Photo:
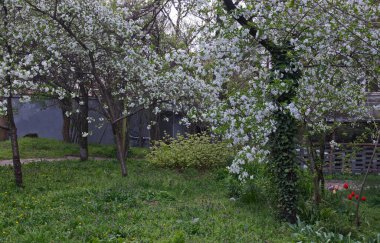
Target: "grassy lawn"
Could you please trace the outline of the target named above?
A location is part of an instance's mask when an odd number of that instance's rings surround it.
[[[76,144],[65,143],[53,139],[39,138],[20,138],[19,143],[21,158],[25,159],[28,158],[57,158],[67,156],[79,156],[79,146]],[[112,145],[107,145],[89,144],[89,155],[93,157],[97,157],[114,158],[116,154],[116,148]],[[12,159],[12,154],[10,141],[6,141],[4,142],[0,142],[0,160],[8,159]],[[134,157],[142,157],[146,154],[147,150],[139,148],[131,148],[131,155]]]
[[[34,163],[24,166],[25,188],[21,190],[15,189],[10,167],[0,167],[0,242],[60,242],[99,241],[178,242],[183,238],[192,242],[255,242],[259,241],[278,242],[291,241],[289,229],[286,225],[276,222],[272,214],[272,209],[262,205],[244,204],[229,199],[223,181],[216,179],[215,173],[203,173],[192,170],[187,170],[181,173],[171,170],[152,167],[142,160],[129,160],[129,178],[121,178],[117,161],[91,161],[85,162],[71,161],[52,163]]]
[[[148,150],[132,148],[128,161],[129,177],[121,178],[119,164],[113,159],[115,151],[113,146],[92,145],[90,151],[91,156],[110,157],[108,161],[68,161],[49,163],[40,162],[23,165],[25,188],[17,189],[14,185],[12,168],[8,166],[0,166],[0,242],[163,242],[297,242],[300,238],[305,242],[322,242],[306,228],[295,230],[287,224],[279,222],[274,215],[274,209],[265,201],[246,203],[228,198],[228,184],[221,170],[201,172],[190,168],[180,172],[173,170],[155,167],[143,159]],[[353,228],[352,237],[360,239],[361,234],[371,239],[380,233],[380,187],[380,176],[371,175],[369,179],[370,190],[366,191],[367,202],[361,205],[363,226],[358,230],[349,225],[348,232],[335,222],[339,222],[339,215],[333,214],[334,221],[330,221],[336,233],[349,233]],[[78,146],[47,139],[22,138],[20,142],[23,157],[61,157],[65,155],[78,155]],[[10,142],[1,142],[0,147],[0,159],[10,159]],[[327,177],[327,179],[360,180],[360,176],[342,176]],[[295,238],[292,234],[302,232],[302,236]]]

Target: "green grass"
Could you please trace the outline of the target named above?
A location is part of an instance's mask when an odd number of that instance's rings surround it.
[[[264,198],[254,203],[230,200],[228,196],[228,183],[224,170],[210,171],[199,171],[192,169],[186,169],[180,173],[174,170],[155,167],[143,159],[149,150],[132,147],[128,161],[129,177],[121,178],[119,164],[113,159],[115,152],[114,146],[90,145],[90,156],[109,157],[109,161],[67,161],[51,163],[40,162],[23,165],[25,189],[18,189],[14,185],[12,168],[8,166],[0,167],[0,242],[171,242],[294,242],[301,237],[294,238],[293,233],[300,233],[304,242],[319,241],[317,234],[321,226],[314,225],[312,232],[302,228],[295,230],[275,218],[271,202],[267,202],[264,195],[257,196]],[[363,225],[358,230],[349,222],[335,213],[329,218],[321,225],[330,225],[332,232],[346,234],[351,231],[353,238],[360,239],[363,235],[367,239],[375,237],[380,231],[380,187],[373,187],[365,192],[367,200],[361,207]],[[41,157],[50,158],[79,154],[78,146],[48,139],[20,138],[21,155],[25,158],[36,158]],[[11,154],[9,142],[0,142],[0,159],[9,159]],[[361,176],[351,176],[339,175],[327,179],[360,180]],[[380,185],[380,176],[370,175],[368,185]],[[333,205],[330,207],[339,213],[339,209]]]
[[[25,185],[25,189],[15,189],[11,167],[0,167],[0,242],[98,242],[102,241],[121,242],[180,242],[184,239],[190,242],[286,242],[292,241],[288,226],[277,222],[272,214],[273,210],[264,204],[244,204],[237,201],[231,201],[227,196],[226,186],[222,180],[217,180],[215,173],[186,170],[182,173],[171,170],[153,167],[143,160],[128,160],[130,177],[121,178],[117,161],[90,161],[86,162],[70,161],[51,163],[34,163],[23,166]]]
[[[57,158],[67,156],[79,156],[79,146],[75,144],[66,143],[52,139],[40,138],[20,138],[19,140],[20,154],[22,159],[29,158]],[[115,158],[116,153],[115,146],[111,145],[107,145],[89,144],[89,155],[95,157]],[[12,158],[12,154],[10,141],[6,141],[4,142],[0,142],[0,160],[10,159]],[[135,158],[139,157],[140,158],[145,156],[148,150],[143,148],[131,148],[130,155]]]

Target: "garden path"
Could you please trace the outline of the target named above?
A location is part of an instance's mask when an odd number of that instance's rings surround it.
[[[79,160],[80,158],[76,156],[64,156],[66,157],[56,158],[35,158],[25,159],[21,159],[21,163],[24,164],[36,162],[55,162],[69,160]],[[13,161],[11,160],[0,160],[0,166],[4,166],[13,165]],[[89,160],[108,160],[111,158],[93,157],[89,157]]]

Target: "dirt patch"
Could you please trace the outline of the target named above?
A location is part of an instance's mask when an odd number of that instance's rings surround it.
[[[349,190],[359,190],[361,185],[361,181],[345,180],[327,180],[326,179],[325,184],[326,189],[332,188],[336,188],[339,190],[345,190],[343,186],[345,182],[346,183],[347,183],[349,187],[348,191]],[[371,189],[375,188],[376,189],[380,188],[380,185],[369,185],[364,188],[365,189]]]

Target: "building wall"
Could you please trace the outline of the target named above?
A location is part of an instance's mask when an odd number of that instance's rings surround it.
[[[15,117],[15,121],[18,131],[18,136],[21,137],[27,134],[34,133],[38,134],[39,137],[62,140],[62,136],[63,116],[58,101],[53,99],[33,101],[26,103],[20,103],[18,98],[14,98]],[[99,103],[95,100],[90,100],[89,106],[90,108],[89,116],[95,119],[95,122],[91,122],[89,125],[89,129],[92,134],[89,138],[89,143],[108,144],[114,144],[112,129],[110,123],[105,120],[101,123],[100,118],[105,118],[99,111]],[[131,146],[138,146],[139,137],[144,137],[144,146],[149,146],[149,137],[150,133],[147,128],[148,122],[148,111],[142,111],[129,118],[129,129],[131,140]],[[183,133],[187,130],[185,126],[178,124],[182,116],[170,114],[168,123],[162,119],[159,121],[160,130],[160,134],[164,134],[164,132],[170,135],[179,133]],[[98,128],[101,124],[102,126]]]

